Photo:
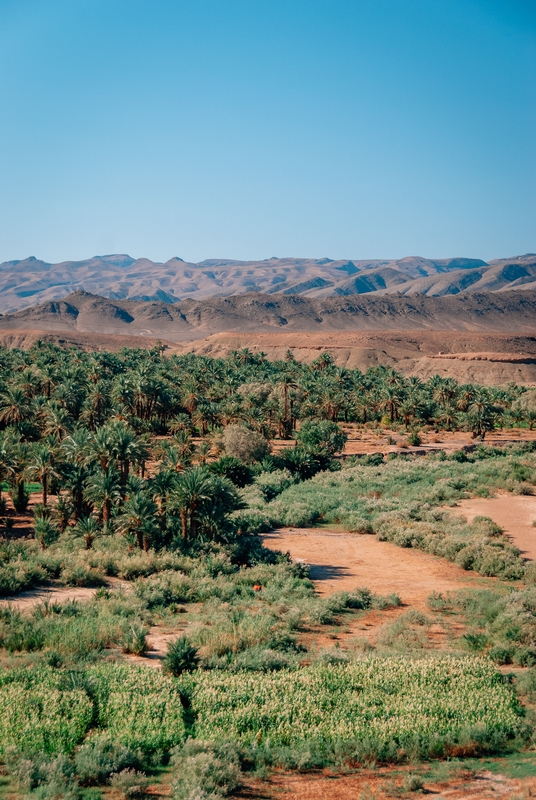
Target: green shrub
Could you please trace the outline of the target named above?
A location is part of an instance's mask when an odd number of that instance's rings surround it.
[[[198,648],[193,645],[184,635],[168,643],[166,655],[163,662],[163,670],[175,676],[180,676],[183,672],[188,672],[196,669],[199,663]]]
[[[173,767],[172,794],[173,800],[193,800],[193,798],[205,798],[215,800],[227,796],[237,788],[240,782],[240,769],[239,756],[235,747],[227,743],[214,743],[189,739],[182,748],[175,749],[172,754],[171,763]]]
[[[222,457],[208,465],[208,469],[212,472],[228,479],[237,486],[241,488],[251,483],[253,478],[252,471],[250,467],[234,456],[227,455]]]
[[[148,649],[147,638],[148,629],[143,626],[133,625],[126,630],[122,638],[121,643],[123,652],[129,654],[133,654],[137,656],[144,656]]]
[[[402,788],[404,792],[422,792],[424,784],[422,780],[418,775],[409,774],[404,777],[402,784]]]
[[[305,420],[301,425],[299,430],[295,436],[300,446],[307,451],[314,453],[319,453],[332,457],[337,453],[342,451],[346,442],[347,437],[338,424],[330,421],[318,421]]]
[[[315,666],[293,671],[273,672],[265,675],[201,673],[182,679],[184,690],[189,693],[197,737],[206,739],[209,735],[251,743],[270,740],[271,745],[296,745],[303,741],[336,742],[374,741],[376,754],[386,753],[392,742],[395,750],[391,757],[396,758],[396,748],[414,745],[416,741],[435,743],[439,754],[447,743],[457,741],[470,726],[480,726],[482,740],[495,737],[497,741],[516,732],[520,725],[520,708],[513,692],[504,682],[490,662],[474,658],[436,659],[411,662],[403,658],[366,659],[346,665]]]
[[[236,656],[231,663],[226,666],[236,670],[242,670],[260,672],[267,672],[279,670],[287,668],[291,665],[291,660],[288,654],[283,652],[267,648],[259,647],[255,647],[244,651]]]
[[[516,682],[516,687],[521,695],[526,697],[531,702],[536,701],[536,668],[531,668],[524,673],[518,676]]]
[[[261,491],[263,496],[266,501],[270,501],[279,494],[294,483],[294,479],[291,473],[286,469],[276,470],[270,472],[264,472],[255,478],[255,486]]]
[[[88,739],[78,750],[75,755],[74,760],[77,778],[84,785],[97,785],[105,783],[112,773],[116,773],[126,768],[132,768],[139,765],[139,757],[128,748],[115,742],[105,734]]]
[[[422,444],[422,440],[417,430],[412,430],[408,436],[408,441],[409,445],[418,447]]]
[[[145,773],[131,769],[124,769],[119,772],[112,775],[110,781],[112,788],[119,792],[125,798],[135,798],[145,795],[147,786],[149,781]]]

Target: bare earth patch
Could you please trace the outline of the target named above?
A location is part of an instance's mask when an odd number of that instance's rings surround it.
[[[78,601],[82,602],[90,600],[98,589],[87,587],[71,587],[54,584],[44,587],[39,587],[21,592],[13,596],[0,597],[0,603],[9,605],[21,611],[28,610],[42,602],[58,603],[62,603],[70,601]],[[129,584],[116,578],[109,578],[107,582],[108,588],[116,590],[129,590]]]
[[[375,536],[342,533],[313,528],[296,529],[283,528],[262,537],[267,548],[289,552],[293,560],[300,560],[310,565],[310,575],[319,594],[325,596],[341,591],[348,591],[360,586],[366,586],[375,594],[385,594],[398,593],[404,604],[424,608],[426,599],[432,591],[443,592],[455,591],[465,587],[476,578],[456,566],[444,560],[414,549],[404,549],[388,542],[380,542]]]
[[[531,526],[536,517],[536,496],[514,495],[507,493],[499,493],[496,497],[488,498],[475,498],[459,501],[456,507],[447,509],[453,513],[466,518],[468,522],[472,522],[475,517],[480,515],[489,517],[501,527],[504,532],[521,551],[524,558],[536,561],[536,527]]]
[[[365,769],[353,774],[330,774],[329,769],[315,774],[276,773],[266,782],[251,782],[247,788],[240,796],[252,798],[284,798],[291,797],[295,800],[340,800],[386,800],[395,796],[408,797],[422,796],[411,793],[401,792],[403,780],[400,770],[379,770]],[[459,775],[444,782],[435,782],[424,780],[424,796],[433,800],[489,800],[496,798],[530,797],[535,788],[536,783],[534,779],[513,780],[501,775],[487,771],[477,774],[466,772],[461,768]]]

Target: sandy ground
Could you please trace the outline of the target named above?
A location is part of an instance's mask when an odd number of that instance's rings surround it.
[[[460,450],[472,451],[479,443],[474,440],[469,432],[459,431],[421,432],[422,444],[417,447],[409,446],[407,442],[407,433],[359,427],[355,425],[342,423],[342,426],[348,437],[342,456],[361,455],[380,453],[386,455],[390,453],[423,455],[441,450],[448,452]],[[536,441],[536,430],[532,431],[525,429],[507,429],[494,431],[486,437],[484,445],[497,446],[521,442]],[[285,448],[295,446],[295,440],[276,440],[271,441],[272,450],[276,453]]]
[[[536,517],[536,496],[521,496],[504,493],[499,493],[496,497],[488,498],[473,498],[460,501],[456,507],[447,509],[453,513],[463,516],[470,522],[477,516],[481,515],[489,517],[497,523],[520,550],[526,559],[536,560],[536,527],[531,526]]]
[[[501,775],[487,771],[477,774],[464,772],[462,767],[460,775],[444,783],[428,782],[424,780],[424,795],[402,792],[401,787],[403,777],[398,770],[380,770],[366,769],[354,774],[344,775],[329,774],[327,770],[322,773],[311,774],[287,773],[276,773],[263,783],[251,782],[246,792],[240,792],[239,796],[253,798],[292,798],[296,800],[387,800],[397,796],[406,797],[424,796],[433,800],[488,800],[494,798],[502,798],[512,800],[532,797],[536,789],[536,780],[532,778],[521,780],[513,780]]]
[[[414,549],[404,549],[387,542],[380,542],[375,536],[341,533],[315,528],[299,529],[284,528],[264,536],[264,543],[268,548],[289,552],[292,558],[309,564],[311,577],[320,595],[327,596],[338,591],[348,591],[364,585],[376,594],[397,593],[405,605],[425,608],[425,600],[432,591],[445,592],[459,590],[472,581],[474,577],[449,562]]]
[[[65,603],[63,602],[74,601],[84,602],[91,599],[97,590],[96,588],[82,587],[69,587],[53,583],[49,586],[36,588],[21,592],[15,595],[0,597],[0,603],[8,605],[22,611],[27,610],[40,603],[44,602]],[[107,582],[108,588],[115,590],[129,591],[130,587],[130,583],[114,578],[109,578]]]
[[[22,592],[14,596],[0,597],[0,603],[5,604],[20,611],[27,610],[40,603],[47,602],[62,603],[75,600],[83,602],[91,599],[96,590],[92,588],[50,586],[48,587],[42,587]]]

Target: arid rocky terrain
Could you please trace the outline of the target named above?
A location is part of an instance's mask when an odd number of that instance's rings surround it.
[[[0,316],[0,342],[3,346],[28,348],[39,339],[84,349],[120,349],[125,346],[152,347],[162,340],[170,352],[186,352],[223,357],[232,351],[247,347],[254,352],[264,352],[271,359],[284,359],[289,349],[297,360],[310,363],[323,351],[329,352],[338,365],[362,369],[379,364],[395,367],[404,373],[426,378],[435,374],[488,384],[501,384],[511,381],[527,384],[536,384],[536,290],[472,294],[440,297],[416,296],[366,296],[315,298],[279,295],[245,294],[226,298],[190,299],[173,304],[151,301],[112,300],[80,291],[65,298]]]
[[[39,305],[0,317],[0,330],[46,330],[125,335],[150,336],[176,342],[197,339],[218,332],[306,332],[317,333],[396,330],[461,331],[500,331],[533,333],[536,327],[536,291],[471,294],[441,297],[413,296],[363,296],[315,298],[251,293],[222,298],[214,297],[201,300],[188,299],[174,304],[152,301],[112,300],[80,291],[74,293],[61,300],[48,301]]]
[[[0,311],[5,313],[64,297],[79,289],[115,300],[161,301],[171,303],[190,298],[226,297],[254,292],[268,294],[298,295],[316,298],[365,294],[391,294],[439,296],[479,292],[502,292],[514,289],[536,289],[536,253],[487,261],[471,258],[453,258],[431,259],[416,256],[384,260],[288,258],[272,258],[261,261],[239,261],[231,259],[210,259],[197,263],[188,263],[177,257],[162,263],[143,258],[135,259],[125,254],[98,256],[89,259],[52,264],[33,257],[0,263]]]

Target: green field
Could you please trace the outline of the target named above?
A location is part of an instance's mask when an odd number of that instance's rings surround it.
[[[490,661],[468,657],[409,661],[403,658],[367,659],[347,665],[323,665],[269,674],[198,672],[175,680],[151,669],[112,665],[97,666],[77,673],[48,669],[4,671],[0,676],[0,742],[24,752],[69,753],[96,730],[107,734],[114,742],[149,753],[170,748],[184,741],[187,733],[201,739],[220,739],[240,742],[248,746],[260,744],[295,747],[308,743],[331,747],[338,743],[354,748],[357,754],[369,747],[381,758],[400,759],[400,749],[418,751],[423,755],[441,755],[451,743],[473,740],[494,746],[521,731],[521,710],[514,691],[505,684]]]

